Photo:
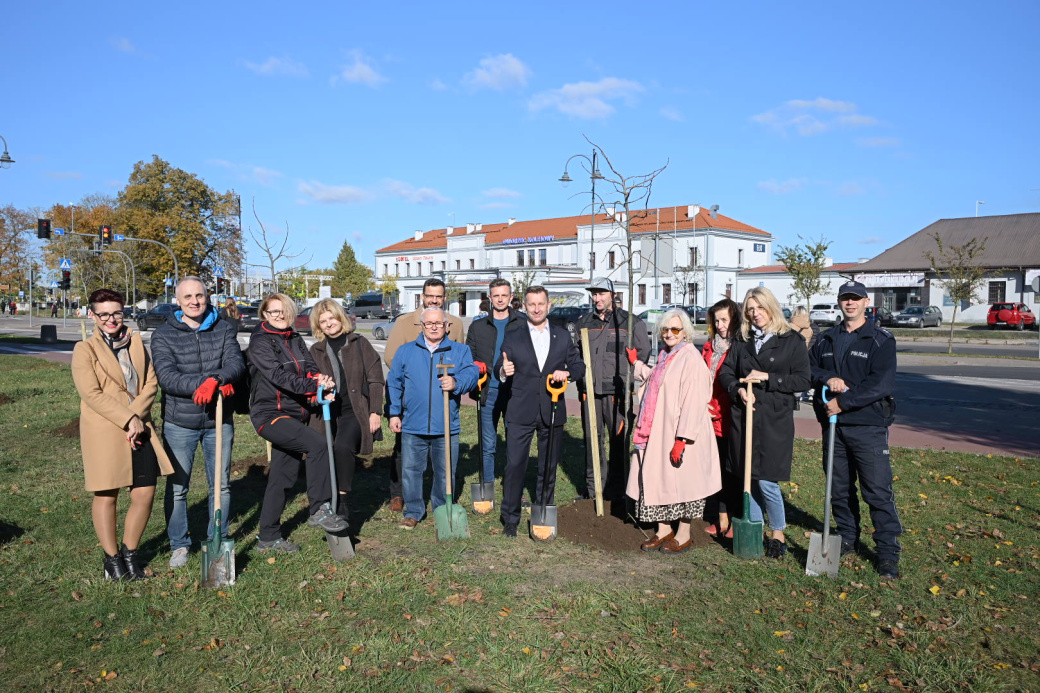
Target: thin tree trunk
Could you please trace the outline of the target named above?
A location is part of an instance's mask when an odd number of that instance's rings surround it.
[[[948,341],[948,354],[952,354],[952,343],[954,327],[957,312],[958,308],[958,302],[955,301],[954,308],[950,324],[950,329]]]

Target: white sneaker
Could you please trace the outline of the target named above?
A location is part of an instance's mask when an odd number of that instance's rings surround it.
[[[172,568],[177,568],[185,566],[188,561],[188,549],[183,547],[173,551],[168,565]]]

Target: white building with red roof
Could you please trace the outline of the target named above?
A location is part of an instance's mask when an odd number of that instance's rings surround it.
[[[792,278],[785,265],[775,264],[746,269],[739,273],[737,281],[737,291],[733,299],[741,301],[748,290],[761,286],[769,289],[776,297],[782,306],[794,308],[800,305],[804,306],[805,302],[795,297]],[[846,263],[835,263],[828,257],[825,267],[821,273],[822,291],[809,299],[810,304],[837,302],[836,293],[841,284],[852,279],[862,262]]]
[[[433,276],[455,284],[462,292],[460,300],[448,307],[452,313],[462,316],[477,314],[480,301],[487,296],[489,281],[501,276],[515,284],[543,284],[556,304],[581,304],[589,302],[585,289],[592,277],[612,278],[625,306],[632,291],[636,313],[665,304],[709,305],[726,296],[739,299],[737,283],[740,271],[767,264],[771,259],[773,235],[719,213],[717,208],[690,205],[635,211],[629,227],[633,237],[633,279],[630,283],[623,212],[525,221],[510,220],[504,223],[478,224],[415,232],[412,237],[377,250],[374,259],[375,277],[396,276],[402,310],[410,310],[419,305],[423,281]]]

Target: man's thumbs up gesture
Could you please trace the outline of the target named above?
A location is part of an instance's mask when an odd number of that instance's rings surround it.
[[[513,362],[509,360],[508,355],[503,351],[502,373],[503,379],[510,377],[514,374],[515,370],[515,366]]]

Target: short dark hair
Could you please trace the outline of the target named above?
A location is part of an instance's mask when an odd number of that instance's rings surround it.
[[[118,302],[121,306],[125,305],[124,295],[115,290],[107,288],[102,288],[91,293],[88,300],[92,311],[95,303],[108,302]]]
[[[717,302],[708,310],[706,319],[708,328],[709,338],[714,338],[716,332],[714,324],[714,318],[716,313],[720,311],[728,311],[730,320],[729,333],[730,338],[740,331],[742,322],[740,306],[728,297]]]
[[[423,285],[423,293],[425,294],[427,288],[433,287],[437,287],[446,288],[444,281],[438,278],[430,278],[425,281]]]
[[[493,279],[489,284],[489,292],[497,287],[504,286],[508,288],[512,293],[512,288],[510,282],[504,278],[498,277],[500,278]]]
[[[531,285],[526,288],[525,293],[525,300],[528,295],[535,293],[540,293],[545,295],[548,301],[548,291],[544,286],[540,285]]]

